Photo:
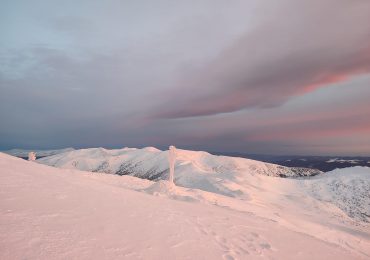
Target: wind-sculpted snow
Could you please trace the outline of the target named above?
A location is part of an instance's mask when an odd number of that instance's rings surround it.
[[[278,177],[291,177],[310,176],[320,173],[320,171],[311,169],[299,168],[292,168],[241,158],[212,155],[206,152],[182,150],[178,149],[175,168],[175,183],[178,185],[191,188],[195,188],[230,196],[239,196],[244,194],[243,187],[230,187],[229,183],[238,183],[238,179],[243,180],[247,176],[258,174],[262,175]],[[150,180],[167,180],[169,172],[168,161],[168,151],[161,151],[152,147],[142,148],[144,149],[127,148],[114,150],[110,150],[102,148],[96,148],[77,150],[41,159],[37,161],[47,165],[63,168],[76,169],[88,171],[122,175],[129,175]]]

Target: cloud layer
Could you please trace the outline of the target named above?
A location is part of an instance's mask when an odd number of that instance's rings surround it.
[[[0,4],[0,149],[21,148],[43,148],[104,146],[109,147],[155,145],[163,149],[172,143],[185,148],[259,153],[352,154],[369,154],[370,146],[369,112],[370,80],[370,2],[366,0],[316,0],[308,1],[278,0],[263,2],[255,0],[226,2],[222,0],[185,1],[181,3],[163,0],[153,2],[123,1],[110,0],[102,2],[80,1],[63,1],[63,6],[56,1],[39,0],[31,2],[23,1],[5,1]]]

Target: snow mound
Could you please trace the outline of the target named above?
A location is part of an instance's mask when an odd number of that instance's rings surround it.
[[[161,181],[156,182],[147,188],[143,190],[145,192],[149,194],[162,197],[166,197],[178,200],[193,202],[194,201],[198,201],[192,196],[188,193],[184,191],[180,188],[176,186],[172,183],[168,181],[164,180],[159,180]]]

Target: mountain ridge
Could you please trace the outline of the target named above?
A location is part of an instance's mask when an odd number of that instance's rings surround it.
[[[278,165],[261,162],[249,159],[214,155],[203,151],[194,151],[177,149],[177,154],[175,168],[175,183],[180,186],[203,189],[210,192],[214,192],[234,197],[235,196],[239,197],[244,188],[234,185],[238,179],[242,180],[247,175],[261,175],[277,177],[294,177],[311,176],[323,173],[317,170],[301,168],[290,168]],[[93,148],[76,150],[69,152],[52,156],[41,158],[37,162],[60,168],[75,169],[87,171],[121,175],[127,175],[155,181],[168,179],[168,152],[149,147],[140,149],[134,148],[127,148],[110,150],[102,148]]]

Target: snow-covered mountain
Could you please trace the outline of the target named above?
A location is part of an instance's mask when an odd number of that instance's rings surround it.
[[[37,157],[43,157],[50,156],[62,153],[69,152],[74,150],[74,148],[63,148],[65,149],[47,150],[35,150],[17,149],[13,149],[5,151],[2,152],[4,153],[15,156],[24,158],[28,157],[29,152],[35,152]]]
[[[243,186],[243,182],[249,175],[262,175],[280,177],[288,177],[311,176],[321,173],[320,171],[306,168],[291,168],[243,158],[220,156],[212,155],[206,152],[198,151],[192,151],[177,149],[177,155],[175,169],[175,183],[181,186],[191,188],[195,188],[230,196],[244,197],[242,196],[247,193],[248,187]],[[131,148],[127,148],[112,150],[101,148],[95,148],[76,150],[69,152],[39,159],[38,162],[55,167],[113,174],[134,176],[150,180],[168,180],[168,151],[162,151],[152,147],[147,147],[142,149]]]

